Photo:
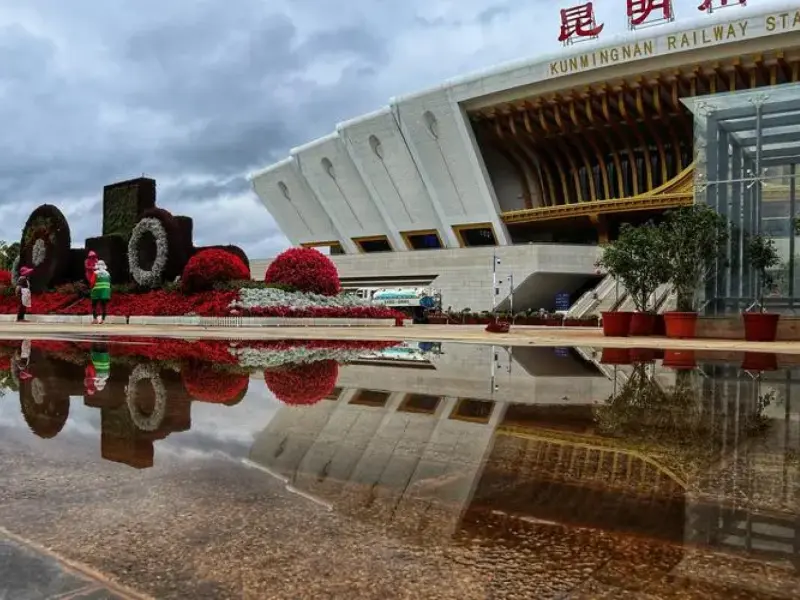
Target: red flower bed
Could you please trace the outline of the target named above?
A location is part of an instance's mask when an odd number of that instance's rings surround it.
[[[113,294],[108,307],[108,314],[118,316],[179,316],[191,314],[202,316],[231,316],[230,304],[239,297],[236,291],[212,291],[189,295],[181,293],[158,290],[141,294],[123,293]],[[403,314],[393,309],[379,306],[366,306],[345,308],[324,307],[299,310],[293,310],[288,307],[273,307],[242,310],[234,313],[243,316],[313,318],[360,318],[389,319],[404,318]],[[87,315],[91,313],[90,300],[71,293],[48,292],[33,295],[31,314]],[[17,310],[17,299],[13,296],[0,296],[0,314],[14,314]]]
[[[190,259],[183,271],[181,282],[182,288],[185,293],[194,293],[213,289],[214,284],[238,280],[245,280],[250,278],[249,270],[239,257],[230,252],[218,249],[206,249],[199,252]]]
[[[112,355],[119,355],[141,357],[156,361],[189,361],[193,360],[221,364],[236,364],[237,358],[229,351],[230,342],[223,340],[188,340],[168,338],[156,338],[116,337],[109,340],[110,346],[109,350]]]
[[[78,300],[78,296],[74,294],[63,294],[55,292],[48,292],[32,295],[32,307],[27,311],[31,314],[53,314],[58,313],[65,314],[64,309],[74,303]],[[8,296],[0,296],[0,313],[5,314],[12,314],[17,312],[18,301],[15,295]],[[88,314],[88,310],[83,314]]]
[[[290,405],[312,405],[329,395],[335,387],[338,377],[338,363],[333,360],[326,360],[310,363],[292,364],[264,371],[264,376],[267,387],[275,396],[280,401]]]
[[[209,403],[225,404],[231,406],[240,402],[246,393],[249,385],[249,375],[221,371],[214,369],[212,362],[193,362],[182,369],[182,378],[184,386],[189,395],[196,400]]]
[[[12,276],[10,271],[4,270],[0,270],[0,287],[7,287],[11,285],[12,281]]]
[[[301,292],[311,292],[331,296],[336,295],[341,289],[339,277],[336,268],[330,259],[313,248],[291,248],[278,255],[270,264],[265,274],[265,282],[289,286]]]
[[[143,358],[154,361],[173,361],[233,365],[237,364],[237,357],[231,353],[231,347],[239,347],[271,350],[277,352],[286,351],[299,347],[315,350],[324,349],[376,351],[400,345],[397,341],[319,340],[270,340],[241,342],[233,343],[227,340],[189,340],[169,338],[135,337],[109,337],[109,352],[114,356],[129,356]],[[84,342],[49,340],[33,340],[31,346],[45,353],[55,353],[75,356],[87,354],[92,346],[89,342]],[[0,345],[10,357],[19,347],[19,341],[2,341]]]

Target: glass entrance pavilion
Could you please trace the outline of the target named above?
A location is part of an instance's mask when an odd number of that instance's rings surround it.
[[[800,172],[800,84],[788,84],[743,91],[710,95],[682,100],[694,115],[695,197],[697,202],[705,202],[730,220],[732,233],[726,251],[726,260],[722,261],[706,285],[706,314],[721,315],[740,312],[753,304],[757,295],[755,274],[747,261],[745,250],[749,237],[759,234],[772,238],[780,255],[781,265],[774,271],[775,283],[766,295],[765,304],[770,311],[792,313],[800,308],[800,269],[797,260],[798,229],[794,224],[798,216],[797,195]]]

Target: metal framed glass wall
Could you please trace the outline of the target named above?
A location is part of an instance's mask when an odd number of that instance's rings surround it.
[[[781,265],[775,270],[776,284],[764,300],[770,311],[793,312],[800,309],[800,263],[796,254],[799,250],[795,224],[798,215],[797,196],[800,177],[800,84],[788,84],[749,90],[682,99],[694,116],[695,201],[707,203],[730,220],[732,233],[725,256],[706,285],[706,313],[714,315],[737,313],[749,307],[757,296],[755,274],[747,262],[744,250],[750,236],[760,234],[773,238],[781,258]]]

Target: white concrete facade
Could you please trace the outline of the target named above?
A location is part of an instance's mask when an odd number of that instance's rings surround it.
[[[475,312],[492,310],[495,299],[497,308],[505,309],[509,290],[508,277],[513,276],[515,289],[514,302],[516,309],[554,308],[554,294],[560,292],[572,293],[598,272],[595,265],[599,257],[599,248],[594,246],[549,244],[533,244],[512,246],[433,250],[414,252],[389,252],[366,254],[331,256],[345,285],[350,281],[387,281],[392,277],[415,277],[441,292],[443,306],[455,310],[470,309]],[[250,265],[253,278],[263,278],[270,260],[253,260]],[[494,298],[492,291],[492,269],[493,255],[500,260],[497,270],[500,294]]]
[[[465,114],[466,109],[579,88],[618,77],[795,45],[800,41],[800,12],[796,1],[772,4],[768,12],[758,6],[721,11],[689,25],[675,24],[654,28],[654,37],[625,36],[600,45],[595,43],[579,44],[575,52],[511,64],[448,82],[432,90],[391,100],[389,107],[337,126],[333,134],[291,151],[291,157],[251,176],[255,192],[293,244],[339,243],[346,254],[359,252],[358,238],[384,237],[394,251],[408,251],[403,234],[418,231],[436,231],[444,248],[458,247],[460,243],[455,227],[490,223],[498,246],[511,244],[501,213],[519,208],[519,189],[499,157],[487,155],[486,162],[492,162],[492,178]]]

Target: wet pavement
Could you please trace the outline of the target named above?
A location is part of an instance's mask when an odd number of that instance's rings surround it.
[[[72,339],[0,342],[0,545],[0,598],[800,598],[800,361],[792,356],[735,353],[598,351],[590,348],[513,348],[445,343],[274,342],[122,339],[105,341]]]

